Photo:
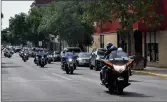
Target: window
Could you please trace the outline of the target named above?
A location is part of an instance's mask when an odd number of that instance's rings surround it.
[[[159,52],[158,51],[158,44],[159,46],[157,39],[156,32],[150,32],[146,34],[146,45],[147,59],[148,61],[153,62],[159,61],[159,57],[158,56]]]

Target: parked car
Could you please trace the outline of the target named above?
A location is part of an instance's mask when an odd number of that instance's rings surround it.
[[[82,52],[78,54],[77,61],[77,65],[80,66],[89,66],[89,65],[91,54],[87,52]]]
[[[61,61],[61,57],[60,52],[56,51],[54,51],[53,54],[53,60],[54,62],[59,61]]]
[[[64,48],[64,49],[61,53],[61,57],[64,56],[65,52],[73,52],[77,55],[81,52],[83,51],[78,47],[66,47],[68,48]]]
[[[99,60],[103,59],[106,51],[106,49],[102,48],[98,48],[96,49],[97,48],[93,49],[92,53],[91,54],[89,66],[91,70],[93,69],[97,71],[101,69],[101,67],[102,67],[100,62],[102,62]]]

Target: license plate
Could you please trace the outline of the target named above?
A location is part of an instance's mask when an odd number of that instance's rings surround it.
[[[118,81],[123,81],[125,79],[122,77],[118,77],[118,79],[117,77]]]

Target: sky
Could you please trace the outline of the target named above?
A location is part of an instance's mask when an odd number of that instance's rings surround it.
[[[27,13],[28,13],[29,9],[30,9],[30,5],[31,5],[33,1],[2,1],[2,12],[4,16],[4,18],[2,20],[2,29],[4,29],[9,26],[9,19],[10,17],[14,17],[16,13],[17,14],[18,14],[22,12]]]

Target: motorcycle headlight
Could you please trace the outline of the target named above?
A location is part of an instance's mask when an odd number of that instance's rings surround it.
[[[44,58],[43,56],[42,58]]]
[[[126,67],[126,65],[118,66],[120,65],[113,65],[114,70],[119,71],[117,72],[121,72],[125,71]]]
[[[68,59],[69,63],[70,62],[74,61],[72,59]]]

